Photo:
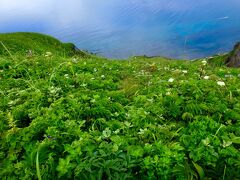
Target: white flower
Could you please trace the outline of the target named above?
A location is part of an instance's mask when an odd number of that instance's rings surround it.
[[[229,74],[225,75],[225,78],[233,78],[233,75]]]
[[[209,79],[209,76],[204,76],[204,79],[207,80]]]
[[[53,55],[52,54],[51,52],[46,52],[45,55],[45,57],[49,57]]]
[[[216,83],[220,86],[225,86],[225,82],[221,81],[219,81]]]
[[[73,63],[77,63],[79,61],[75,58],[73,58],[72,61]]]
[[[170,82],[172,82],[170,83],[174,82],[174,78],[171,78],[167,81]]]
[[[64,77],[68,79],[69,78],[69,74],[65,74]]]
[[[189,72],[186,70],[181,71],[185,74],[187,74]]]
[[[205,60],[203,60],[202,63],[204,66],[207,65],[207,61]]]

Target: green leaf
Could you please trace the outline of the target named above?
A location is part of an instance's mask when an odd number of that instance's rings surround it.
[[[205,174],[203,168],[196,163],[195,164],[192,160],[192,162],[198,173],[200,178],[200,180],[204,180]]]
[[[41,180],[41,174],[39,164],[39,150],[37,153],[36,160],[36,164],[37,174],[38,180]]]
[[[240,144],[240,137],[236,137],[230,140],[230,141],[235,144]]]

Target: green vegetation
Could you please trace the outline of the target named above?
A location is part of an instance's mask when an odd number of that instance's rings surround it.
[[[75,45],[71,43],[63,43],[56,39],[50,36],[36,33],[8,33],[6,34],[0,34],[0,55],[2,54],[6,55],[10,52],[11,54],[24,55],[30,52],[31,50],[31,55],[41,55],[49,51],[56,55],[65,57],[66,56],[70,56],[78,54],[79,55],[86,55],[86,53],[82,51],[76,49]],[[8,52],[7,53],[5,46],[10,51]]]
[[[65,57],[58,54],[56,49],[47,45],[41,48],[53,54],[45,57],[44,53],[30,57],[24,54],[12,53],[12,59],[8,52],[0,57],[0,179],[147,179],[240,179],[240,70],[218,65],[211,65],[216,57],[209,62],[204,60],[192,61],[181,61],[167,60],[163,58],[149,58],[137,57],[123,61],[110,60],[93,56],[81,57],[83,56]],[[7,49],[9,45],[5,42]]]

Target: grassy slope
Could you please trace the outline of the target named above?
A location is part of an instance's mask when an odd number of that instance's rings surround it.
[[[217,179],[239,179],[240,157],[239,149],[240,125],[240,70],[225,67],[218,63],[203,65],[201,61],[170,61],[163,58],[155,58],[137,57],[127,61],[111,61],[97,57],[62,57],[56,53],[51,58],[40,55],[29,58],[17,55],[12,60],[8,55],[0,57],[0,139],[1,143],[0,154],[0,178],[7,179],[21,178],[30,179],[37,179],[37,169],[42,179],[70,179],[75,178],[87,179],[91,178],[134,179],[197,179],[201,177]],[[217,81],[225,82],[225,86],[218,86]],[[211,63],[215,60],[223,58],[219,56],[212,59]],[[44,50],[55,51],[48,46]],[[169,83],[170,78],[175,80]],[[209,76],[208,80],[203,78]]]
[[[33,52],[34,53],[38,55],[43,54],[50,51],[54,54],[61,56],[71,56],[77,53],[83,55],[86,53],[80,51],[76,52],[74,44],[70,43],[63,43],[56,39],[50,36],[36,33],[24,33],[20,32],[18,33],[14,33],[0,34],[0,42],[2,42],[12,54],[26,54],[27,51],[32,50]],[[6,49],[0,43],[0,55],[6,55],[7,53]]]

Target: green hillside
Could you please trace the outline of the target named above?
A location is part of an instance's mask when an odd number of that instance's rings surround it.
[[[12,57],[8,54],[0,56],[0,179],[87,179],[167,179],[201,179],[240,179],[240,69],[226,67],[221,64],[225,56],[217,56],[210,60],[201,59],[196,61],[170,60],[158,57],[148,58],[139,56],[124,60],[110,60],[94,56],[84,57],[80,56],[68,57],[63,56],[57,49],[64,49],[60,42],[46,36],[39,36],[47,39],[38,41],[43,42],[38,54],[27,59],[25,54],[13,53]],[[16,49],[35,47],[34,51],[38,52],[37,46],[30,43],[21,45],[20,40]],[[49,56],[41,55],[50,50],[53,54]],[[7,34],[4,43],[9,47],[10,51],[14,52],[7,43]]]
[[[49,52],[61,56],[71,56],[75,54],[79,54],[84,55],[85,53],[81,51],[77,51],[73,43],[63,43],[56,39],[50,36],[36,33],[26,33],[20,32],[18,33],[12,33],[0,34],[0,55],[6,55],[8,54],[7,49],[10,53],[15,54],[19,54],[20,53],[21,55],[26,54],[31,50],[33,54],[40,55]]]

